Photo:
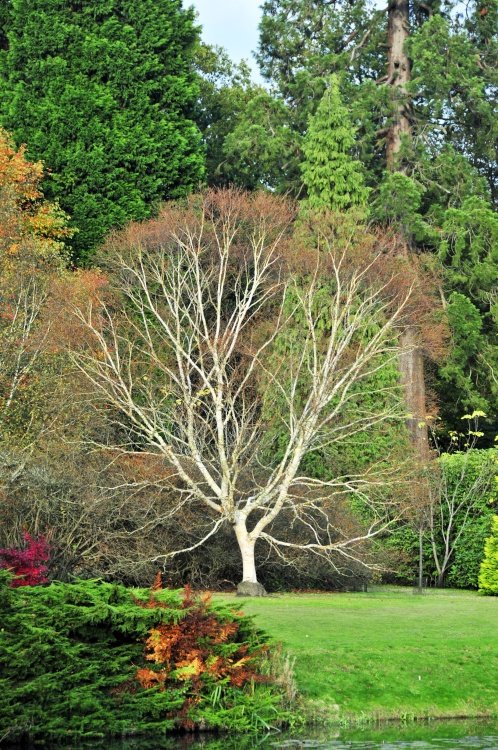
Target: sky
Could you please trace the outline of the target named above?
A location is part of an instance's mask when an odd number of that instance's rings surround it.
[[[237,62],[245,58],[256,72],[257,66],[251,54],[256,48],[258,41],[258,25],[261,13],[260,8],[261,0],[185,0],[184,6],[193,5],[199,14],[199,21],[203,28],[202,35],[203,40],[210,44],[216,44],[227,49],[231,58]]]

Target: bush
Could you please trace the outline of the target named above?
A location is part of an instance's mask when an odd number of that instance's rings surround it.
[[[498,595],[498,516],[494,516],[492,526],[492,536],[486,539],[483,561],[481,565],[479,579],[479,591],[484,594],[489,595]]]
[[[6,548],[0,549],[0,568],[4,568],[10,571],[13,575],[10,585],[14,588],[22,586],[29,586],[42,584],[49,582],[45,575],[49,569],[45,564],[49,558],[49,546],[44,536],[41,536],[36,539],[31,536],[27,531],[23,535],[26,546],[24,549],[10,548]]]
[[[442,485],[441,504],[434,507],[434,539],[438,555],[443,558],[445,542],[443,534],[447,536],[453,549],[446,572],[445,579],[450,586],[458,588],[477,588],[480,567],[483,557],[484,542],[490,532],[492,519],[498,499],[498,485],[494,480],[497,456],[496,449],[474,449],[463,452],[442,453],[438,460]],[[396,573],[385,576],[385,580],[411,584],[417,577],[419,547],[418,532],[415,526],[401,525],[379,542],[379,547],[386,553],[386,567]],[[435,565],[427,519],[426,520],[423,551],[424,574],[432,585],[438,580],[438,572]],[[453,515],[450,520],[450,510]]]
[[[176,727],[190,728],[201,727],[246,731],[287,721],[292,716],[283,704],[283,693],[262,674],[270,672],[266,639],[247,618],[227,607],[213,607],[207,601],[173,591],[158,592],[150,595],[144,590],[135,590],[134,594],[122,586],[95,581],[79,581],[71,584],[53,583],[46,587],[10,588],[10,574],[0,570],[0,601],[3,635],[0,646],[0,735],[11,741],[63,741],[142,733],[163,733]],[[169,641],[169,659],[165,657]]]
[[[448,571],[447,580],[449,585],[459,588],[477,588],[480,567],[483,557],[484,542],[491,530],[491,521],[498,498],[498,486],[494,480],[497,456],[495,449],[474,449],[466,452],[451,453],[442,454],[440,458],[441,467],[445,474],[448,496],[456,506],[462,503],[461,509],[454,521],[454,534],[463,526],[462,533],[455,545],[454,554]],[[439,543],[443,545],[443,540],[439,538]]]

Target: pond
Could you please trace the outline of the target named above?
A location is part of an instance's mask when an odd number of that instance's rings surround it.
[[[235,737],[202,735],[186,735],[164,738],[133,739],[91,745],[77,744],[65,746],[65,750],[95,750],[99,749],[106,750],[498,750],[498,725],[498,721],[468,721],[413,723],[404,725],[386,724],[364,729],[339,729],[305,730],[300,734],[271,734],[257,737],[240,735]]]

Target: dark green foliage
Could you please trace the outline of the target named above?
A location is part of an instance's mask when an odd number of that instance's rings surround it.
[[[492,535],[486,539],[484,554],[484,559],[481,565],[479,577],[479,591],[484,594],[491,595],[498,595],[498,516],[494,516],[492,524]]]
[[[195,120],[202,134],[206,152],[206,181],[209,186],[224,187],[234,184],[247,189],[253,189],[262,184],[272,184],[277,177],[275,167],[275,152],[279,148],[277,134],[278,104],[262,87],[251,82],[250,71],[246,64],[235,65],[223,50],[202,44],[197,50],[196,57],[200,93],[195,109]],[[271,121],[272,139],[267,138]]]
[[[447,316],[452,337],[452,345],[448,356],[438,370],[438,378],[442,409],[444,417],[455,425],[462,411],[476,408],[486,413],[492,413],[490,400],[495,394],[496,388],[490,375],[492,374],[490,369],[496,357],[495,347],[487,340],[483,330],[483,321],[479,310],[469,297],[458,292],[454,292],[448,297]],[[489,356],[488,363],[483,359]],[[480,387],[475,386],[478,379]]]
[[[496,32],[497,2],[492,0],[483,6],[480,1],[469,3],[464,16],[453,1],[428,10],[416,4],[411,5],[409,50],[412,63],[413,131],[415,138],[412,144],[406,144],[402,158],[409,172],[426,188],[432,190],[431,204],[454,205],[470,195],[487,193],[495,203],[497,196],[496,156],[497,122],[494,109],[498,83],[497,67],[498,47]],[[332,73],[340,73],[343,79],[343,94],[354,123],[358,125],[358,152],[367,172],[368,184],[378,187],[385,163],[385,137],[393,115],[389,84],[385,76],[387,24],[386,10],[364,2],[329,2],[325,0],[265,0],[260,28],[259,61],[263,75],[272,83],[287,106],[289,127],[301,135],[305,132],[309,115],[315,112],[322,96],[326,78]],[[299,160],[299,150],[286,157]],[[452,167],[456,162],[458,166],[457,180]]]
[[[478,585],[479,572],[483,557],[485,541],[491,530],[492,514],[497,506],[489,506],[483,509],[482,514],[471,520],[467,526],[455,550],[454,558],[448,574],[447,580],[449,586],[464,589],[469,588],[476,589]]]
[[[454,554],[448,571],[447,580],[450,585],[462,588],[476,588],[483,554],[484,541],[490,529],[492,516],[496,509],[498,498],[498,488],[494,478],[496,469],[496,451],[492,449],[488,450],[471,449],[466,452],[444,453],[440,456],[439,460],[445,483],[445,494],[455,506],[462,505],[455,518],[453,535],[463,528],[461,535],[455,544]],[[447,512],[443,504],[440,514],[444,517]]]
[[[496,296],[498,273],[498,218],[489,203],[478,197],[465,199],[460,208],[450,208],[444,211],[439,246],[439,255],[444,267],[444,274],[447,290],[455,290],[449,295],[447,312],[452,338],[452,346],[448,357],[438,371],[443,416],[455,424],[460,412],[478,408],[489,415],[488,430],[494,432],[496,408],[498,401],[498,387],[495,375],[498,364],[498,350],[496,345],[498,332],[498,312]]]
[[[423,186],[411,177],[401,172],[386,172],[373,205],[374,219],[387,222],[411,242],[422,242],[431,238],[431,228],[421,214],[422,197],[425,192]]]
[[[0,608],[2,615],[2,637],[0,643],[0,735],[10,739],[32,739],[52,742],[149,732],[164,732],[187,719],[213,727],[247,730],[289,716],[284,709],[278,718],[281,700],[271,685],[262,685],[250,691],[230,687],[227,680],[207,680],[187,714],[182,713],[190,696],[191,684],[188,679],[178,679],[164,691],[154,689],[144,690],[136,679],[137,669],[148,664],[144,659],[145,641],[152,627],[162,623],[176,624],[185,621],[188,630],[190,613],[195,614],[196,606],[183,607],[179,592],[161,592],[157,595],[168,608],[138,606],[124,587],[95,581],[83,581],[70,584],[54,583],[47,587],[8,588],[8,574],[0,571]],[[263,635],[254,629],[249,619],[241,617],[228,608],[216,607],[216,617],[223,623],[237,622],[236,642],[247,644],[250,654],[264,643]],[[147,601],[147,591],[135,594]],[[229,638],[224,649],[232,648]]]
[[[198,183],[203,173],[203,158],[199,133],[191,117],[197,93],[192,61],[193,47],[197,38],[193,10],[183,10],[181,0],[112,0],[70,3],[65,0],[9,0],[9,13],[5,25],[8,44],[0,59],[2,90],[0,101],[0,121],[11,129],[18,142],[27,142],[30,157],[42,159],[52,174],[46,185],[46,197],[58,199],[79,230],[72,243],[76,256],[83,262],[108,230],[131,219],[142,219],[150,215],[153,204],[162,199],[180,196]]]
[[[492,200],[496,206],[498,182],[496,151],[498,140],[498,126],[496,116],[496,97],[498,89],[498,52],[497,21],[498,3],[494,0],[484,3],[477,0],[467,7],[465,14],[459,12],[458,4],[449,3],[448,11],[453,5],[453,14],[438,12],[414,26],[408,49],[413,62],[413,79],[411,87],[415,95],[415,109],[420,131],[424,125],[429,127],[424,136],[426,148],[434,153],[442,142],[448,144],[461,156],[459,183],[465,173],[475,171],[483,177]],[[455,205],[452,185],[448,195],[440,194],[439,202],[448,201],[449,205]],[[437,179],[436,175],[430,171],[425,173],[426,178]]]

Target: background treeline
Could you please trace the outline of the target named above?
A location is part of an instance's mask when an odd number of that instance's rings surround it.
[[[19,0],[4,3],[0,12],[0,122],[4,128],[0,142],[0,227],[1,287],[0,354],[1,546],[19,544],[23,529],[48,535],[53,548],[52,575],[65,580],[74,574],[148,583],[155,568],[154,556],[171,547],[188,547],[197,536],[199,519],[189,516],[168,518],[166,499],[148,482],[154,462],[110,460],[94,446],[113,437],[107,413],[94,409],[94,393],[73,365],[68,349],[85,345],[85,332],[70,312],[107,294],[110,306],[120,304],[110,288],[112,244],[130,242],[130,233],[103,242],[110,231],[157,215],[162,201],[181,198],[204,186],[267,190],[295,197],[305,210],[331,209],[337,243],[353,223],[360,233],[381,233],[386,262],[398,253],[396,235],[408,238],[419,283],[428,406],[442,450],[456,446],[456,454],[439,458],[438,488],[424,491],[426,479],[412,476],[413,512],[392,536],[376,545],[377,564],[397,580],[413,580],[423,534],[425,576],[459,586],[475,586],[493,511],[494,439],[498,409],[497,286],[498,251],[497,186],[497,1],[469,3],[464,12],[456,3],[413,3],[407,43],[412,77],[402,98],[411,126],[393,165],[387,164],[388,142],[399,105],[386,72],[387,14],[362,2],[332,4],[323,0],[268,0],[264,2],[258,59],[267,87],[254,84],[246,67],[233,64],[222,50],[203,46],[193,13],[178,0],[105,1]],[[240,576],[238,556],[228,529],[206,546],[168,562],[171,582],[215,587],[235,583]],[[300,552],[286,561],[258,549],[260,577],[269,588],[344,586],[349,575],[363,576],[357,566],[311,564]],[[405,433],[380,430],[363,443],[354,441],[339,454],[315,455],[313,470],[318,479],[390,456],[393,466],[408,449]],[[462,415],[478,411],[479,427],[462,427]],[[285,529],[292,521],[284,515],[277,521]],[[353,509],[339,508],[342,523]],[[160,233],[160,224],[151,223],[149,234]]]

